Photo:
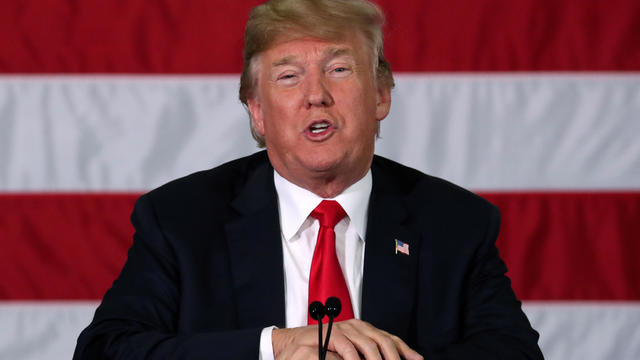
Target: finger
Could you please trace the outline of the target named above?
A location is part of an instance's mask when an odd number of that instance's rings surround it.
[[[338,355],[345,360],[359,360],[361,359],[357,349],[349,338],[345,336],[342,330],[334,327],[334,330],[331,335],[329,343],[329,350],[333,351]]]
[[[408,360],[421,360],[424,358],[418,353],[412,349],[400,338],[383,330],[381,330],[366,322],[358,320],[349,320],[341,323],[340,327],[353,343],[360,352],[365,355],[366,359],[378,359],[381,353],[385,360],[400,360],[401,356]],[[372,348],[368,338],[377,345],[377,349]],[[364,335],[364,340],[361,339]]]
[[[339,330],[355,347],[359,353],[363,355],[366,360],[382,360],[382,356],[375,338],[380,331],[374,327],[367,323],[359,320],[347,320],[349,321],[341,322],[336,324]],[[399,360],[397,355],[395,360]],[[388,359],[392,360],[393,358]]]
[[[337,353],[330,351],[328,351],[326,355],[326,356],[325,360],[343,360]]]
[[[400,351],[396,343],[393,339],[391,334],[374,328],[376,331],[372,332],[369,336],[371,336],[377,344],[380,352],[385,360],[400,360]]]
[[[374,339],[375,334],[366,334],[358,332],[350,332],[344,335],[348,336],[347,337],[356,348],[359,352],[359,353],[363,355],[366,360],[382,360],[382,355],[380,351],[378,342]],[[396,352],[396,358],[389,358],[387,359],[399,360]]]

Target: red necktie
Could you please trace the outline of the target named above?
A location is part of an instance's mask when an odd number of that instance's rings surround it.
[[[324,200],[312,211],[311,216],[319,220],[320,226],[316,245],[312,261],[309,282],[309,296],[308,303],[315,301],[319,301],[324,304],[327,298],[333,296],[339,298],[342,304],[342,311],[333,321],[347,320],[354,317],[348,289],[336,254],[334,226],[347,215],[338,202],[331,200]],[[308,317],[308,324],[314,324],[317,322]],[[323,323],[328,322],[328,318],[324,317]]]

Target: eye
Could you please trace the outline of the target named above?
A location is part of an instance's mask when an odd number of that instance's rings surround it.
[[[330,68],[329,72],[329,76],[335,77],[339,78],[348,76],[351,72],[351,68],[347,66],[340,65],[336,65],[336,66]]]
[[[287,80],[294,79],[296,76],[296,74],[283,74],[279,76],[278,75],[278,80]]]
[[[277,76],[276,81],[279,84],[285,86],[289,86],[294,85],[298,82],[299,78],[298,74],[294,72],[285,72]]]

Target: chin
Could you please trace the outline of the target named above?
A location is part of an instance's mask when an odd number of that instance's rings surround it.
[[[311,161],[306,161],[303,165],[305,168],[313,172],[320,173],[326,173],[338,168],[339,162],[334,159],[311,159]]]

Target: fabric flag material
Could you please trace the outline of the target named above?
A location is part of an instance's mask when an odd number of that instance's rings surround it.
[[[640,2],[633,0],[561,0],[483,1],[378,0],[387,15],[384,46],[396,79],[390,116],[384,120],[375,152],[476,191],[501,208],[502,222],[498,245],[514,289],[534,327],[541,333],[540,344],[547,359],[640,359],[640,140]],[[129,1],[13,0],[0,2],[0,341],[0,359],[70,359],[79,331],[88,324],[98,303],[122,267],[134,232],[128,220],[135,199],[141,194],[172,179],[257,151],[248,131],[248,116],[237,99],[243,30],[250,8],[261,0]]]

